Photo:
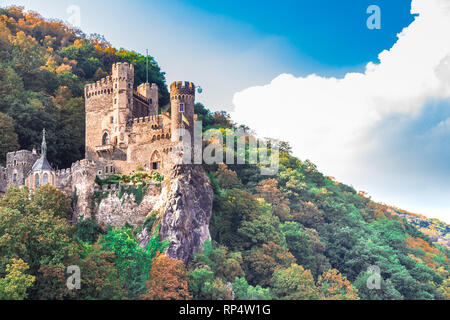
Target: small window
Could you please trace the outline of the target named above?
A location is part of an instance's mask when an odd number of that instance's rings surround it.
[[[131,86],[132,85],[128,84],[128,88],[131,88]]]
[[[40,183],[39,174],[36,174],[35,177],[35,186],[36,188],[39,187]]]
[[[114,117],[111,117],[111,123],[114,123]]]
[[[48,182],[48,175],[46,172],[43,177],[43,185],[46,185]]]
[[[17,164],[17,162],[18,161],[14,160],[14,166],[18,165]]]
[[[131,104],[131,100],[129,98],[128,100],[128,104]]]
[[[117,99],[114,99],[114,104],[117,104]]]
[[[184,111],[185,106],[183,102],[181,105],[180,103],[180,112],[184,112]]]
[[[14,173],[13,176],[13,181],[14,183],[17,182],[17,173]]]
[[[150,104],[154,103],[153,102],[151,97],[150,100]]]
[[[153,162],[152,165],[152,169],[154,170],[158,170],[160,167],[160,162]]]
[[[108,133],[104,133],[103,137],[102,138],[102,145],[109,145],[110,143],[109,137]]]
[[[105,173],[108,174],[108,167],[105,168]]]

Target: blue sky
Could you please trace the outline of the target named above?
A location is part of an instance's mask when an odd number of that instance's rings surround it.
[[[450,222],[450,171],[448,165],[450,154],[448,143],[450,136],[450,57],[447,37],[450,12],[447,0],[292,0],[266,1],[159,0],[99,1],[75,0],[22,0],[12,1],[0,0],[1,5],[16,4],[40,12],[43,16],[68,20],[67,8],[72,5],[80,7],[80,27],[86,33],[102,33],[113,45],[144,53],[147,48],[167,74],[168,81],[191,80],[205,89],[197,98],[211,109],[231,111],[236,120],[248,124],[262,135],[275,137],[290,141],[296,155],[303,159],[310,158],[324,173],[367,192],[377,200]],[[369,30],[366,25],[368,5],[378,5],[381,10],[381,30]],[[291,113],[292,129],[288,131],[284,117]],[[431,41],[441,35],[442,41]]]
[[[396,34],[411,23],[413,18],[410,14],[410,0],[344,0],[340,1],[318,0],[282,0],[277,2],[249,0],[243,1],[178,0],[162,1],[149,0],[111,1],[65,0],[58,1],[48,0],[20,0],[14,1],[0,0],[1,5],[17,4],[38,12],[45,16],[68,20],[70,16],[66,11],[69,6],[78,5],[81,11],[81,28],[86,33],[101,33],[117,47],[123,47],[144,53],[147,47],[167,73],[169,81],[183,79],[195,81],[205,89],[200,99],[213,109],[232,109],[232,97],[235,92],[252,85],[266,83],[281,73],[286,72],[299,76],[315,73],[322,75],[342,77],[346,72],[362,70],[367,62],[377,60],[378,53],[395,44]],[[382,7],[382,29],[374,31],[366,27],[367,14],[366,9],[372,3]]]

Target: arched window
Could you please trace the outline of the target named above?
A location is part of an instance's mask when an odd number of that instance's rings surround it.
[[[108,133],[105,132],[102,138],[102,145],[108,145],[110,142]]]
[[[35,186],[36,188],[39,187],[40,183],[39,173],[38,175],[36,172],[35,177]]]
[[[48,182],[48,175],[46,172],[43,177],[43,185],[46,185]]]
[[[160,169],[161,165],[161,157],[158,151],[155,151],[152,156],[151,159],[152,168],[153,170],[157,170]]]

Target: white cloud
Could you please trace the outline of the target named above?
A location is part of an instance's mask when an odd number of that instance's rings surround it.
[[[379,54],[380,64],[368,63],[364,73],[347,73],[343,79],[321,77],[313,74],[306,77],[297,77],[287,74],[281,74],[268,85],[249,88],[235,94],[233,101],[235,109],[231,117],[236,121],[248,125],[261,135],[282,139],[290,142],[297,156],[313,160],[324,173],[332,175],[343,181],[358,186],[371,188],[370,183],[362,180],[369,167],[363,161],[367,161],[366,154],[380,147],[384,142],[377,138],[376,129],[385,119],[397,115],[418,115],[428,102],[450,98],[450,43],[447,38],[450,27],[450,6],[448,0],[413,0],[411,13],[418,14],[413,23],[401,32],[395,45]]]

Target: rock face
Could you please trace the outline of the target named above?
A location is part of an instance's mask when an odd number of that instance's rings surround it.
[[[200,251],[204,242],[210,238],[209,225],[212,209],[214,195],[209,178],[206,175],[201,165],[177,166],[170,178],[170,183],[163,190],[160,201],[160,211],[163,212],[161,223],[160,233],[163,239],[170,241],[170,245],[166,252],[169,257],[181,260],[186,263],[192,258],[194,254]]]
[[[160,233],[162,240],[168,240],[170,244],[166,252],[169,257],[180,260],[186,263],[192,258],[194,254],[200,251],[204,242],[210,238],[209,226],[214,196],[210,181],[201,165],[190,165],[186,166],[176,166],[162,184],[160,188],[151,185],[139,206],[134,200],[133,195],[119,200],[117,188],[105,189],[106,196],[95,206],[94,213],[95,219],[103,226],[111,226],[119,228],[128,223],[136,227],[142,225],[152,212],[157,212],[160,223]],[[145,229],[140,236],[140,246],[146,246],[151,236],[150,232]],[[94,189],[89,183],[89,190],[83,190],[85,194]]]
[[[134,195],[124,196],[121,200],[118,195],[120,189],[116,187],[112,190],[104,190],[109,194],[106,198],[102,200],[96,209],[95,218],[100,225],[107,226],[111,226],[117,228],[121,227],[128,223],[135,227],[142,226],[146,219],[155,207],[160,197],[161,193],[158,187],[154,185],[150,185],[145,196],[140,204],[136,204]]]

